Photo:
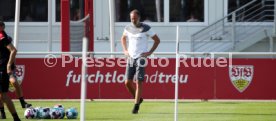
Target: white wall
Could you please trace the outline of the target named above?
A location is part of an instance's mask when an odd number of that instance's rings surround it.
[[[177,24],[181,24],[180,29],[180,38],[181,42],[180,47],[180,51],[189,52],[190,50],[190,43],[191,35],[196,32],[223,17],[226,9],[224,9],[226,0],[205,0],[208,1],[207,6],[207,18],[205,18],[206,22],[200,24],[196,23],[149,23],[152,27],[153,30],[157,33],[161,40],[161,43],[156,52],[175,52],[176,27]],[[48,31],[47,26],[47,22],[43,23],[20,23],[19,33],[19,37],[18,50],[21,51],[47,51],[47,39],[48,41],[47,34]],[[94,47],[96,52],[106,52],[110,51],[110,46],[109,40],[100,40],[105,38],[109,38],[109,21],[108,4],[108,0],[94,0],[94,12],[95,10],[94,19],[94,33],[95,45]],[[53,28],[53,35],[52,39],[53,41],[53,51],[61,51],[60,42],[60,23],[54,23]],[[116,51],[122,51],[120,40],[124,28],[128,23],[116,23],[115,26]],[[13,23],[8,22],[7,25],[6,30],[8,34],[13,35]],[[264,44],[260,47],[266,47]]]
[[[23,52],[30,51],[34,51],[38,52],[47,51],[48,49],[48,25],[44,23],[34,23],[36,24],[28,23],[20,23],[19,28],[19,40],[17,49],[20,51],[25,51]],[[53,43],[52,50],[55,51],[60,51],[60,40],[61,36],[60,31],[60,25],[53,25],[53,29],[52,34],[53,35],[52,39]],[[6,25],[6,30],[7,34],[13,37],[14,33],[14,27],[12,23],[7,22]]]

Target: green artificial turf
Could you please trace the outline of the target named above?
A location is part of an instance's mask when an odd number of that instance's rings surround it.
[[[225,102],[183,102],[179,102],[178,107],[178,121],[276,121],[276,102],[256,102],[252,101],[244,102],[237,102],[233,101]],[[148,101],[145,99],[140,108],[139,114],[130,114],[133,107],[133,102],[127,101],[90,101],[86,102],[86,121],[174,121],[174,102],[154,101]],[[56,104],[62,104],[66,109],[70,107],[75,107],[80,111],[80,103],[77,101],[28,101],[35,107],[39,106],[44,107],[52,107]],[[22,121],[26,121],[30,120],[34,121],[38,120],[55,121],[64,121],[69,119],[30,119],[25,119],[23,113],[24,115],[24,109],[21,108],[19,102],[15,101],[15,105],[18,113]],[[12,120],[11,116],[5,107],[6,110],[7,120]],[[79,121],[80,116],[79,114],[78,119],[69,120],[72,121]]]

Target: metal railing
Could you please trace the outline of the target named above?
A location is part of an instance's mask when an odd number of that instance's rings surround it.
[[[275,0],[252,0],[252,1],[239,8],[205,28],[197,32],[191,36],[191,46],[192,52],[199,52],[203,51],[214,52],[229,51],[234,50],[236,45],[243,41],[246,41],[246,39],[257,33],[263,32],[270,33],[266,31],[273,31],[273,22],[276,21],[274,16],[276,10],[275,5]]]
[[[207,57],[211,55],[218,55],[219,58],[219,55],[235,55],[240,56],[240,55],[244,57],[245,55],[250,56],[251,56],[254,58],[259,58],[256,56],[265,56],[269,58],[276,58],[276,52],[179,52],[178,55],[189,55],[189,57],[202,56]],[[16,54],[20,56],[24,55],[31,56],[37,55],[40,57],[26,57],[29,58],[43,58],[48,57],[44,55],[54,55],[58,57],[58,56],[65,55],[69,55],[78,56],[82,55],[82,52],[19,52]],[[122,52],[87,52],[87,55],[94,57],[94,56],[105,57],[105,56],[110,57],[110,55],[113,55],[117,57],[124,57],[124,53]],[[158,57],[158,56],[162,57],[166,57],[166,55],[169,55],[169,57],[173,57],[174,58],[176,57],[176,53],[174,52],[155,52],[149,57]]]

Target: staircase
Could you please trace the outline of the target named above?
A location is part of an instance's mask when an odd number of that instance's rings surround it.
[[[252,1],[232,12],[226,16],[205,28],[199,31],[192,35],[191,40],[191,52],[230,52],[241,51],[266,38],[272,37],[273,33],[275,30],[276,19],[274,18],[276,9],[274,4],[276,4],[274,0],[252,0]]]

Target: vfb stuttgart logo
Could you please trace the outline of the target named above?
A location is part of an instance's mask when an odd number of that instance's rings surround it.
[[[21,84],[24,78],[25,70],[25,66],[23,65],[16,65],[16,68],[14,74],[16,78],[18,83]],[[14,86],[11,84],[9,86],[9,91],[14,92],[15,90]]]
[[[254,66],[252,65],[231,65],[233,66],[229,66],[229,73],[230,79],[235,88],[241,93],[244,91],[245,91],[252,81],[254,72]]]

